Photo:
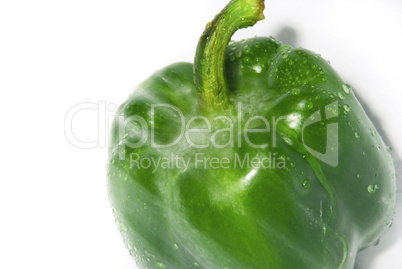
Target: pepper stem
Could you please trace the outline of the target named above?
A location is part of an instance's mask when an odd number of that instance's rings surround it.
[[[200,108],[203,112],[211,113],[230,108],[229,91],[225,71],[225,55],[228,44],[232,36],[238,29],[252,26],[258,21],[264,19],[263,11],[265,7],[264,0],[232,0],[207,26],[199,40],[194,61],[194,81],[196,85],[198,100]]]

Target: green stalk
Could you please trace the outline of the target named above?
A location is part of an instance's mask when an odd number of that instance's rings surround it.
[[[199,41],[196,52],[194,63],[194,77],[200,109],[206,113],[218,112],[222,110],[229,109],[231,105],[229,98],[229,92],[228,85],[225,73],[225,53],[229,42],[232,36],[238,29],[252,26],[258,21],[264,19],[263,11],[265,7],[264,0],[232,0],[213,20],[212,22],[208,23]]]

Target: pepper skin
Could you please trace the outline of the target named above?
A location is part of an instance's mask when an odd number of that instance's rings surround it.
[[[394,211],[396,191],[394,166],[386,146],[362,108],[352,90],[320,56],[310,51],[285,45],[271,37],[261,37],[235,42],[229,40],[237,29],[253,25],[263,18],[264,2],[259,0],[233,0],[207,26],[198,45],[194,65],[189,63],[177,63],[160,70],[138,87],[125,103],[119,107],[113,127],[108,167],[108,191],[114,214],[125,243],[140,268],[318,268],[353,268],[357,252],[375,243],[391,223]]]

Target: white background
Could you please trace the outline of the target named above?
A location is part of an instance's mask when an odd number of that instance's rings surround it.
[[[122,103],[137,85],[157,70],[173,62],[182,61],[192,62],[198,38],[207,22],[226,5],[227,0],[194,0],[112,1],[96,0],[44,1],[1,0],[0,5],[0,110],[1,122],[0,141],[1,145],[0,194],[0,268],[136,268],[117,231],[107,199],[106,184],[106,169],[107,151],[101,140],[98,149],[79,149],[70,144],[65,137],[64,120],[68,110],[77,104],[85,102],[96,104],[104,102],[111,108]],[[401,189],[402,127],[402,91],[400,82],[402,75],[402,0],[343,0],[339,1],[307,0],[271,0],[266,2],[266,20],[260,22],[254,27],[235,33],[234,40],[263,34],[286,38],[284,28],[293,29],[295,44],[322,54],[354,89],[362,102],[366,106],[387,143],[392,146],[398,172],[398,184]],[[384,235],[378,246],[370,248],[358,255],[358,269],[402,269],[402,212],[401,191],[398,191],[398,207],[393,226]],[[74,117],[73,132],[83,141],[104,139],[107,132],[102,126],[98,132],[98,111],[87,111]],[[106,110],[106,117],[114,114]]]

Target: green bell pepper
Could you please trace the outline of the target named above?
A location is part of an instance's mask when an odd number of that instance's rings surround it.
[[[118,110],[111,134],[108,168],[108,191],[114,214],[125,243],[141,268],[353,268],[357,252],[375,243],[391,223],[394,210],[396,193],[394,165],[386,146],[359,103],[350,86],[344,83],[327,61],[310,51],[285,45],[271,37],[260,37],[234,42],[229,40],[236,30],[253,25],[263,18],[264,0],[232,0],[207,26],[199,41],[194,63],[177,63],[160,70],[142,84]]]

